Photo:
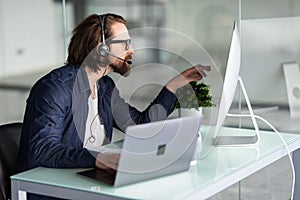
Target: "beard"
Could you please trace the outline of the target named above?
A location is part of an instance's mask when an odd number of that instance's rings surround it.
[[[117,60],[113,63],[112,62],[109,66],[113,69],[114,72],[118,73],[123,76],[125,77],[129,76],[130,72],[130,66],[126,61],[131,59],[132,57],[133,56],[129,55],[125,57],[125,61],[121,61]]]

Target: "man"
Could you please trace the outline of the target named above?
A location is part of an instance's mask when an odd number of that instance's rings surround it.
[[[210,70],[210,66],[195,66],[183,72],[168,82],[148,108],[141,112],[128,104],[121,98],[112,79],[107,74],[112,71],[116,72],[124,76],[128,75],[130,71],[130,60],[134,52],[130,42],[130,38],[123,17],[113,14],[99,15],[94,14],[86,18],[74,29],[69,48],[69,53],[66,65],[51,72],[39,80],[33,87],[28,98],[23,124],[22,134],[20,143],[19,164],[20,171],[28,170],[37,166],[67,168],[96,167],[108,170],[116,170],[120,155],[96,151],[99,147],[112,139],[112,131],[113,127],[124,130],[130,125],[165,119],[174,109],[176,98],[175,94],[176,90],[191,81],[197,81],[206,75],[204,71]],[[34,194],[28,199],[42,199]]]

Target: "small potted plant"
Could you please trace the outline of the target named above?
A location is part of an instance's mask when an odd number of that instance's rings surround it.
[[[195,112],[202,114],[202,107],[211,107],[215,105],[212,102],[212,96],[210,95],[209,86],[206,84],[202,82],[201,83],[195,82],[191,82],[191,83],[179,89],[176,94],[177,98],[176,109],[179,109],[179,116],[184,116],[196,114]],[[187,114],[188,111],[191,114]]]

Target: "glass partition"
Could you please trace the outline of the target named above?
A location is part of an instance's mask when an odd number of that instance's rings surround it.
[[[216,91],[213,96],[217,104],[222,87],[221,82],[225,72],[233,22],[236,22],[240,30],[242,46],[242,57],[241,74],[247,91],[256,113],[262,115],[281,131],[299,133],[300,128],[298,124],[299,119],[291,119],[289,112],[289,106],[282,64],[288,62],[300,63],[300,0],[215,0],[211,1],[203,0],[155,0],[151,1],[147,0],[45,0],[41,1],[35,0],[20,1],[0,0],[0,113],[0,123],[11,121],[22,121],[25,108],[25,103],[30,89],[34,82],[49,71],[63,65],[66,59],[67,49],[73,28],[84,18],[93,13],[100,14],[112,12],[121,15],[126,19],[129,30],[134,30],[152,27],[157,27],[150,32],[139,34],[136,30],[133,43],[146,47],[150,46],[161,47],[167,44],[173,45],[177,50],[194,57],[193,62],[188,61],[174,53],[160,48],[140,48],[135,51],[133,68],[148,63],[158,63],[169,66],[179,71],[186,69],[191,63],[197,62],[207,62],[195,52],[182,46],[187,46],[186,40],[176,40],[158,30],[169,30],[203,47],[215,64],[216,71],[208,74],[207,82],[212,85]],[[142,109],[152,100],[160,88],[157,84],[147,84],[137,89],[133,99],[125,88],[120,92],[134,105]],[[244,112],[244,100],[238,88],[231,112]],[[225,126],[253,128],[249,120],[226,119]],[[270,130],[265,124],[260,123],[260,128]],[[118,76],[111,74],[115,80],[119,80]]]
[[[300,127],[298,125],[299,117],[292,117],[290,111],[289,98],[294,98],[298,105],[298,109],[300,109],[300,104],[299,97],[288,95],[286,84],[287,81],[293,81],[286,78],[282,67],[288,63],[296,63],[299,67],[300,63],[300,2],[296,0],[276,1],[265,0],[261,1],[249,1],[243,0],[241,3],[241,28],[242,56],[241,75],[244,81],[251,101],[259,114],[269,120],[278,130],[286,132],[299,133]],[[270,129],[263,122],[259,125],[263,129]],[[300,77],[294,77],[298,80]],[[298,91],[300,86],[298,84]]]

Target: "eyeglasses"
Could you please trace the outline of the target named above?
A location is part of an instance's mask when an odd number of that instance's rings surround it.
[[[131,39],[128,39],[124,40],[113,40],[107,41],[107,45],[119,43],[124,43],[125,45],[125,50],[128,50],[130,46],[131,42]]]

